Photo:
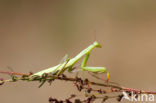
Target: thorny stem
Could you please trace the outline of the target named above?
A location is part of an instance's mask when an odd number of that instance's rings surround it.
[[[101,83],[90,81],[88,81],[89,84],[97,86],[106,87],[111,87],[113,93],[114,92],[120,92],[124,91],[129,92],[134,92],[140,94],[152,94],[156,95],[156,91],[146,91],[132,88],[122,87],[124,86],[115,85],[114,82],[110,82],[109,85],[106,83]],[[73,78],[64,76],[53,76],[54,79],[68,81],[74,82],[77,81],[77,78]],[[14,72],[3,72],[1,71],[0,73],[4,73],[8,74],[12,75],[10,74],[15,75],[20,75],[24,76],[24,75],[29,77],[30,75],[31,74],[26,74]],[[9,79],[7,80],[0,80],[0,84],[2,84],[6,82],[14,82],[13,79]],[[28,80],[31,81],[29,79],[31,78],[23,79],[21,76],[20,78],[16,78],[16,80]],[[46,80],[50,80],[52,79],[47,77]]]
[[[156,96],[156,92],[154,91],[145,91],[137,89],[122,87],[124,86],[118,86],[111,84],[107,85],[107,83],[100,83],[89,81],[89,84],[99,86],[105,87],[109,87],[113,88],[118,89],[121,91],[133,92],[141,94],[155,94]],[[72,78],[62,77],[57,77],[56,79],[68,81],[76,81],[76,78]]]

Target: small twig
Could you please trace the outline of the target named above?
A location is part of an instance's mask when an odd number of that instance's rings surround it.
[[[4,74],[13,75],[18,75],[22,76],[25,75],[29,75],[24,73],[12,72],[4,71],[0,71],[0,73]]]

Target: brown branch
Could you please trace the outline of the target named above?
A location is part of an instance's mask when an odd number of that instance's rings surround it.
[[[115,82],[110,82],[108,85],[105,81],[105,83],[99,83],[91,81],[88,81],[89,84],[99,86],[106,87],[110,87],[112,90],[112,92],[120,92],[124,91],[129,92],[134,92],[140,94],[155,94],[156,96],[156,91],[147,91],[131,88],[129,88],[113,84]],[[74,82],[77,81],[77,78],[72,78],[64,76],[53,76],[54,79],[68,81]],[[12,75],[17,75],[28,76],[29,78],[30,74],[21,73],[13,72],[8,72],[0,71],[0,73],[2,73]],[[0,82],[0,84],[2,84],[6,82],[10,82],[14,81],[12,79],[6,80],[1,79]],[[21,77],[22,78],[17,78],[17,80],[27,80],[31,78],[24,79]],[[46,77],[46,80],[51,80],[51,78]],[[96,78],[98,78],[97,76]]]
[[[89,81],[89,84],[99,86],[105,87],[109,87],[113,88],[118,89],[121,91],[133,92],[141,94],[155,94],[156,96],[156,91],[146,91],[132,88],[127,88],[122,86],[118,86],[111,84],[108,85],[107,83],[100,83]],[[71,81],[75,81],[78,79],[74,78],[62,77],[60,77],[55,78],[59,80]]]

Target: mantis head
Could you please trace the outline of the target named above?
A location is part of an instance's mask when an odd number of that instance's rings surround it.
[[[96,47],[101,48],[101,45],[96,41],[92,44]]]

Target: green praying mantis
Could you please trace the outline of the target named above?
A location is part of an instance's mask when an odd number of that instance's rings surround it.
[[[71,59],[68,58],[67,60],[62,63],[59,64],[53,67],[43,70],[33,74],[34,75],[29,76],[31,77],[36,76],[41,76],[45,73],[50,73],[54,74],[58,76],[64,73],[64,71],[68,69],[68,70],[70,73],[73,69],[74,64],[81,58],[84,56],[85,56],[83,60],[81,65],[81,69],[82,71],[86,71],[96,73],[107,73],[107,81],[109,78],[109,71],[108,73],[105,67],[92,67],[86,66],[90,53],[93,50],[91,49],[97,48],[101,48],[101,46],[96,40],[95,42],[79,53],[78,55]]]

